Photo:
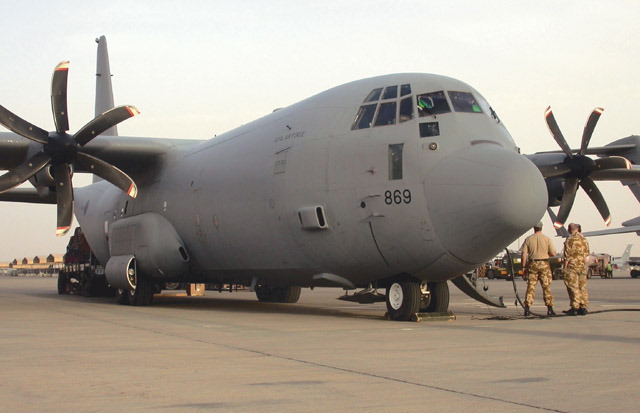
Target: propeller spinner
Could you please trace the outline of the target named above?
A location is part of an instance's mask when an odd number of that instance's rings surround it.
[[[612,156],[595,159],[586,156],[587,149],[596,125],[604,109],[595,107],[588,119],[583,132],[580,149],[574,154],[560,130],[550,107],[545,110],[546,123],[553,137],[566,156],[563,162],[539,167],[545,178],[564,176],[564,190],[561,204],[553,227],[559,228],[564,225],[574,202],[578,187],[584,190],[595,205],[607,226],[611,223],[611,217],[610,212],[605,200],[594,181],[599,180],[640,180],[640,170],[632,170],[630,162],[625,157]]]
[[[116,186],[135,199],[137,192],[137,188],[133,180],[125,173],[111,164],[83,152],[83,147],[102,132],[139,113],[134,106],[120,106],[106,111],[89,122],[73,135],[65,133],[69,128],[67,109],[67,82],[69,62],[65,61],[57,65],[52,76],[51,101],[55,128],[55,132],[48,132],[22,119],[0,105],[0,123],[13,132],[42,145],[42,149],[22,164],[0,177],[0,192],[6,191],[25,182],[49,165],[55,182],[55,189],[57,200],[57,226],[56,235],[62,236],[70,229],[73,217],[73,190],[71,178],[71,167],[76,164],[85,170],[91,172]]]

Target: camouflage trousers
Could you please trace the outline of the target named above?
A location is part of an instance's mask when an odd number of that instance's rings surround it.
[[[527,264],[527,287],[524,305],[529,307],[533,304],[535,296],[535,289],[539,280],[542,288],[545,305],[549,306],[553,306],[554,300],[550,287],[552,276],[548,261],[530,261]]]
[[[568,268],[564,272],[564,280],[570,300],[570,305],[572,309],[588,308],[589,303],[588,299],[587,282],[587,276],[585,271]]]

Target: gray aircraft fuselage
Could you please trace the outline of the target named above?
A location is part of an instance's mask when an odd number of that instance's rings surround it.
[[[427,74],[399,74],[372,78],[341,85],[204,142],[170,148],[148,182],[138,182],[138,198],[132,199],[105,181],[75,190],[75,214],[97,258],[105,264],[121,241],[109,237],[111,227],[121,220],[150,212],[161,216],[172,225],[187,253],[182,273],[155,273],[151,277],[250,284],[252,280],[277,285],[318,286],[339,286],[320,274],[336,274],[359,287],[396,274],[408,274],[427,281],[449,280],[490,259],[540,220],[547,205],[547,191],[542,175],[531,161],[519,153],[517,146],[484,98],[467,84],[451,78]],[[366,101],[379,88],[380,98]]]

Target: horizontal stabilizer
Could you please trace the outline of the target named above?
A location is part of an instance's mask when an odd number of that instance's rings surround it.
[[[36,189],[24,188],[16,188],[0,193],[0,202],[15,202],[28,203],[51,204],[56,204],[56,197],[55,193],[51,193],[49,197],[43,197],[39,196]]]

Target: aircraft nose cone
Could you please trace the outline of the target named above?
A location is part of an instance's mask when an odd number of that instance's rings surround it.
[[[495,255],[538,222],[544,214],[548,199],[546,187],[542,176],[534,164],[522,155],[490,143],[481,143],[461,150],[439,161],[429,173],[425,182],[429,213],[433,225],[438,237],[450,254],[467,263],[478,264]]]

